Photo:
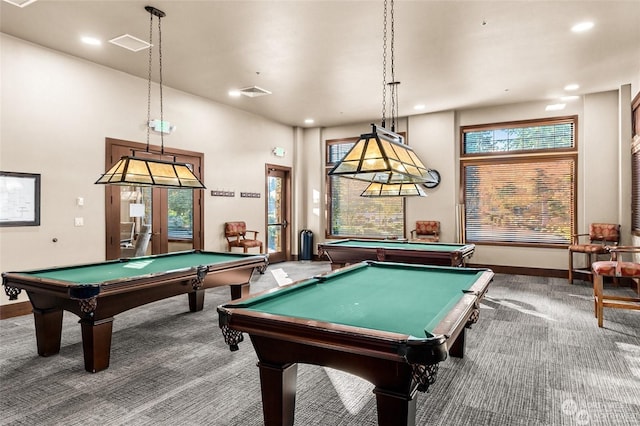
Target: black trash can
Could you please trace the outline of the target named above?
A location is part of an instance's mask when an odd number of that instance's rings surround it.
[[[313,256],[313,231],[306,229],[300,230],[299,245],[299,253],[298,260],[312,260]]]

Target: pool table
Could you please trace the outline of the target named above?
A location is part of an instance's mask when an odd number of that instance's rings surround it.
[[[462,357],[464,352],[465,329],[478,320],[480,302],[494,276],[492,270],[367,261],[218,306],[220,325],[225,342],[236,351],[245,331],[249,335],[258,358],[265,425],[293,425],[294,421],[297,363],[313,364],[342,370],[370,381],[375,387],[379,425],[414,425],[417,391],[425,392],[435,381],[438,365],[447,355]]]
[[[475,244],[466,244],[391,240],[342,239],[318,244],[318,250],[321,255],[325,253],[331,262],[333,270],[349,264],[370,260],[431,265],[454,266],[464,266],[465,262],[474,254]]]
[[[14,301],[22,290],[26,291],[33,307],[38,355],[46,357],[60,352],[63,310],[79,315],[81,326],[85,369],[90,372],[101,371],[109,367],[113,319],[116,314],[155,301],[187,293],[191,312],[203,310],[205,288],[230,285],[232,298],[239,298],[249,294],[249,282],[255,269],[264,270],[268,261],[267,256],[236,253],[223,253],[192,250],[166,254],[21,272],[7,272],[2,274],[2,282],[8,297]]]

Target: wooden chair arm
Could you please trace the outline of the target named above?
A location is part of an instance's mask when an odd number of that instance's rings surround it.
[[[589,236],[589,233],[580,233],[576,234],[572,234],[572,244],[576,245],[580,243],[580,237]]]
[[[611,256],[611,260],[616,261],[618,257],[618,253],[622,254],[623,253],[640,253],[640,246],[622,246],[615,245],[611,246],[607,246],[607,250],[610,252]]]
[[[246,229],[246,233],[253,233],[253,238],[250,238],[256,240],[259,233],[259,231],[247,230]]]
[[[632,252],[640,252],[640,246],[627,246],[611,245],[613,246],[608,246],[611,251]]]
[[[225,237],[229,243],[233,242],[237,242],[236,243],[240,241],[241,234],[236,234],[234,235],[226,235]]]
[[[595,235],[592,239],[592,241],[600,241],[601,246],[602,245],[607,245],[607,246],[613,244],[614,246],[618,244],[616,243],[612,243],[610,242],[607,244],[603,235]],[[587,233],[581,233],[579,234],[572,234],[573,240],[573,244],[579,244],[579,237],[588,236],[591,234]]]

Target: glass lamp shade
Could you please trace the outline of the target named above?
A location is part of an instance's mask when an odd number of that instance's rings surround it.
[[[131,185],[144,186],[155,186],[173,188],[198,189],[205,189],[205,187],[197,177],[193,173],[187,164],[147,158],[140,158],[132,156],[124,156],[94,183],[99,184]]]
[[[409,196],[417,196],[426,197],[427,195],[423,189],[421,184],[411,183],[389,184],[384,184],[373,182],[367,186],[367,187],[361,194],[362,197],[386,197]]]
[[[423,183],[430,180],[428,170],[414,152],[412,148],[404,144],[401,136],[381,128],[374,128],[373,133],[363,134],[343,159],[338,162],[328,174],[383,184],[418,183]]]

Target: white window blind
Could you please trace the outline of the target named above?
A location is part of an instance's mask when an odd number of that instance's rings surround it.
[[[576,181],[575,116],[564,119],[532,121],[462,128],[463,157],[461,161],[465,204],[465,237],[467,242],[524,245],[532,244],[553,246],[569,244],[575,228],[575,204]]]
[[[326,171],[328,199],[328,224],[327,231],[330,236],[340,237],[403,238],[405,234],[404,223],[404,197],[384,197],[380,198],[360,197],[361,193],[367,188],[368,182],[336,176],[329,176],[328,172],[353,146],[357,138],[327,141],[327,158]]]

